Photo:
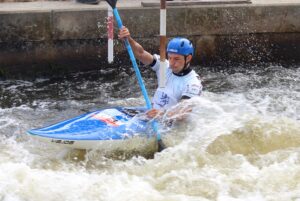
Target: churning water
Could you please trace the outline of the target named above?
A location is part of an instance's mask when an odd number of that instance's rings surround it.
[[[189,100],[188,102],[196,105],[184,126],[175,127],[163,138],[170,147],[148,159],[141,156],[126,157],[126,152],[123,158],[108,157],[94,150],[88,151],[70,150],[52,145],[43,144],[27,135],[26,130],[56,122],[92,110],[108,106],[135,106],[144,104],[133,73],[125,70],[116,77],[113,70],[98,71],[74,74],[59,78],[46,78],[29,81],[17,80],[6,80],[0,81],[0,201],[55,201],[59,200],[102,201],[157,201],[248,200],[300,201],[300,68],[296,66],[287,68],[273,65],[243,68],[233,68],[229,71],[215,70],[197,67],[197,71],[201,74],[205,88],[202,97]],[[153,93],[156,82],[152,75],[145,77],[149,93]]]

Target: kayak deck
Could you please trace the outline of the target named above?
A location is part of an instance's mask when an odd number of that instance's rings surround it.
[[[28,134],[38,137],[49,138],[57,140],[57,141],[62,140],[66,142],[68,141],[87,140],[94,141],[105,140],[120,140],[127,139],[133,137],[137,135],[142,135],[147,136],[149,126],[147,121],[138,117],[146,111],[146,108],[114,107],[116,108],[109,108],[95,111],[84,114],[46,127],[35,129],[29,130]]]

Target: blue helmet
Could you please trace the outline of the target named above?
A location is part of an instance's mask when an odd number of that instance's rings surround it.
[[[168,53],[173,53],[182,55],[186,56],[195,54],[194,53],[194,49],[192,44],[188,39],[180,37],[175,37],[177,38],[174,38],[168,43],[167,50]]]

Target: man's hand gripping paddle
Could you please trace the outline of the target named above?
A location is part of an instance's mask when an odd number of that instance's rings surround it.
[[[130,45],[128,39],[125,39],[125,44],[131,61],[137,77],[138,81],[139,84],[146,103],[147,109],[151,109],[152,108],[151,103],[149,98],[139,70],[134,54]],[[119,29],[123,27],[122,21],[119,15],[118,11],[116,7],[117,0],[106,0],[108,4],[112,7],[114,16],[115,16],[118,26]],[[153,121],[152,124],[154,130],[156,134],[156,137],[158,145],[158,151],[161,151],[166,148],[165,147],[164,143],[162,141],[160,133],[158,131],[157,121]]]

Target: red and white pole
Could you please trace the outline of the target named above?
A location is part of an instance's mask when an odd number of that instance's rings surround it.
[[[167,42],[166,33],[166,0],[161,0],[160,3],[161,4],[160,9],[160,72],[159,70],[160,75],[159,86],[160,88],[164,88],[166,84],[166,71],[167,67],[166,56],[166,40]]]
[[[111,7],[112,6],[108,6],[108,10],[107,25],[108,44],[108,63],[112,63],[114,59],[113,50],[113,48],[114,44],[113,46],[114,26],[114,20],[113,11]]]

